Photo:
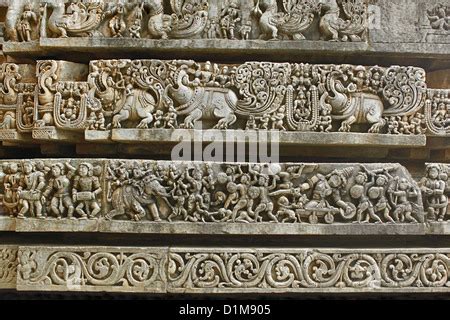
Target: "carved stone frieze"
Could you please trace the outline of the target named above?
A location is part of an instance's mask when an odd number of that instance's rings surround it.
[[[169,39],[195,39],[206,38],[210,39],[247,40],[257,39],[276,40],[303,40],[366,41],[368,27],[367,16],[368,8],[366,0],[296,0],[292,1],[260,0],[251,1],[235,0],[220,1],[214,0],[190,0],[180,1],[158,0],[145,1],[139,0],[124,2],[118,0],[110,1],[99,0],[95,1],[41,1],[32,6],[22,1],[12,4],[8,8],[7,26],[6,30],[10,41],[32,41],[38,36],[44,38],[87,37]],[[33,31],[41,29],[39,33]]]
[[[55,60],[42,60],[37,63],[37,77],[21,78],[35,68],[30,65],[2,64],[0,76],[3,94],[0,98],[2,112],[0,138],[7,140],[18,132],[33,132],[33,138],[39,140],[65,140],[64,131],[78,132],[78,141],[82,141],[82,135],[87,131],[97,132],[97,136],[102,136],[101,132],[109,132],[113,129],[142,129],[158,131],[177,129],[260,130],[277,130],[283,132],[351,132],[402,135],[447,135],[448,90],[427,89],[425,72],[422,68],[394,66],[389,67],[346,65],[323,65],[296,63],[250,62],[239,64],[198,63],[192,60],[121,60],[94,60],[89,65]]]
[[[280,292],[320,292],[395,291],[410,290],[415,292],[439,289],[448,290],[448,269],[450,261],[447,251],[433,250],[387,250],[379,249],[371,250],[325,249],[315,250],[305,249],[301,250],[227,249],[176,249],[171,250],[169,258],[168,279],[170,292],[224,293],[243,292]]]
[[[167,250],[156,248],[141,249],[137,248],[104,248],[98,247],[84,248],[21,247],[18,254],[19,265],[17,269],[17,290],[58,291],[107,291],[159,293],[166,292],[166,278]]]
[[[124,160],[42,160],[2,161],[2,184],[0,190],[2,200],[1,211],[3,215],[23,219],[36,219],[45,221],[80,220],[122,221],[172,223],[204,223],[208,224],[225,223],[332,224],[352,223],[367,224],[404,224],[447,219],[448,193],[447,181],[448,167],[444,165],[431,165],[419,186],[402,166],[395,164],[235,164]]]
[[[36,81],[34,75],[34,67],[30,65],[8,63],[0,64],[0,138],[3,140],[19,140],[19,133],[27,132],[31,132],[34,121],[35,103],[35,97]]]
[[[21,246],[18,255],[17,280],[17,289],[21,291],[85,291],[181,293],[298,293],[331,292],[335,293],[366,292],[449,292],[448,269],[450,265],[450,254],[448,249],[322,249],[207,248],[141,248],[87,247],[43,247]]]
[[[394,66],[388,68],[345,65],[325,65],[258,62],[249,62],[238,65],[219,64],[210,62],[200,63],[190,60],[125,60],[100,60],[91,62],[89,74],[86,81],[86,66],[61,61],[49,60],[38,61],[38,87],[35,128],[83,131],[88,130],[102,131],[117,128],[160,129],[186,129],[201,128],[293,131],[302,132],[359,132],[401,134],[425,134],[426,122],[423,109],[427,93],[424,70],[419,68]]]

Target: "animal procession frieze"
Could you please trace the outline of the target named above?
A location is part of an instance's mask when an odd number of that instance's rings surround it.
[[[425,72],[422,68],[397,66],[386,67],[353,65],[327,65],[298,63],[248,62],[241,64],[224,64],[186,60],[120,60],[92,60],[90,65],[54,60],[40,60],[35,67],[30,65],[2,64],[0,76],[2,95],[0,99],[2,114],[0,134],[7,141],[12,129],[24,133],[33,132],[33,138],[40,139],[53,135],[57,138],[56,130],[75,131],[82,134],[86,131],[109,131],[115,129],[143,129],[147,130],[168,129],[272,130],[302,132],[351,132],[398,135],[448,135],[448,89],[427,89]],[[28,75],[35,68],[37,76]]]
[[[129,221],[207,223],[287,223],[328,224],[341,223],[380,224],[417,223],[448,220],[448,195],[450,190],[448,182],[449,166],[442,164],[429,164],[422,180],[415,182],[405,168],[397,164],[242,164],[125,160],[62,160],[38,160],[2,161],[0,194],[2,215],[20,219],[69,220],[101,219],[108,221]]]
[[[32,5],[25,1],[19,0],[9,5],[7,13],[6,33],[8,41],[28,42],[43,38],[94,37],[148,39],[211,39],[234,40],[312,40],[349,41],[359,42],[367,40],[368,21],[368,3],[364,0],[248,0],[228,0],[224,1],[210,0],[141,0],[127,1],[117,0],[107,1],[103,0],[89,1],[76,0],[64,1],[37,1]]]
[[[52,60],[37,61],[38,85],[33,124],[35,128],[56,128],[64,130],[106,130],[122,128],[157,129],[184,129],[201,128],[327,132],[360,132],[398,134],[423,134],[427,132],[427,121],[424,106],[427,99],[427,89],[424,70],[419,68],[395,66],[390,67],[343,65],[321,65],[297,63],[250,62],[238,65],[222,64],[209,62],[201,63],[190,60],[98,60],[90,62],[89,73],[86,80],[87,66]],[[74,65],[83,70],[78,77],[67,77]]]
[[[450,133],[450,90],[446,90],[428,89],[428,96],[425,107],[425,110],[427,122],[427,126],[432,133],[438,135],[446,135]]]

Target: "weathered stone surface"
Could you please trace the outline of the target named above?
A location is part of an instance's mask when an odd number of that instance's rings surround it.
[[[444,292],[449,290],[447,269],[449,264],[448,250],[433,249],[429,250],[411,249],[374,249],[370,250],[326,249],[206,249],[175,248],[170,250],[168,278],[168,292],[187,293],[263,293],[323,292],[334,293],[357,292]]]
[[[161,248],[138,248],[76,247],[31,247],[20,247],[18,254],[19,265],[17,269],[17,289],[32,291],[80,291],[133,292],[158,293],[166,292],[166,283],[167,249]]]
[[[337,249],[325,248],[319,249],[213,248],[151,248],[77,247],[43,247],[21,246],[18,253],[17,282],[17,290],[24,291],[96,291],[147,293],[152,292],[163,293],[224,294],[253,293],[314,293],[387,292],[391,293],[410,292],[435,293],[449,291],[448,270],[450,262],[450,249]]]
[[[17,258],[18,254],[18,246],[8,246],[2,245],[0,248],[0,289],[16,289],[16,283],[18,260]]]
[[[448,164],[429,164],[423,178],[417,184],[405,168],[397,164],[232,164],[129,160],[53,160],[2,161],[0,194],[2,199],[1,213],[19,220],[2,220],[2,226],[7,230],[22,232],[79,232],[168,233],[174,231],[185,233],[212,233],[216,232],[236,234],[261,232],[270,233],[340,234],[347,232],[354,234],[428,233],[428,229],[420,226],[408,228],[407,223],[441,222],[448,219]],[[348,228],[344,223],[381,224],[367,229],[358,225]],[[289,226],[285,224],[337,225],[335,227]],[[245,224],[227,229],[227,224]],[[399,227],[385,226],[380,223],[391,223]],[[135,223],[115,223],[116,219]]]
[[[437,0],[180,0],[63,0],[0,0],[0,238],[5,245],[0,247],[0,288],[23,291],[203,294],[394,293],[449,293],[450,255],[444,239],[449,235],[450,155],[450,91],[444,70],[450,69],[450,4]]]
[[[425,1],[402,0],[398,1],[378,0],[315,0],[278,3],[274,0],[252,1],[227,1],[211,0],[192,3],[176,3],[160,0],[142,5],[142,1],[133,1],[121,6],[117,1],[101,1],[84,5],[74,1],[64,4],[57,1],[43,1],[39,11],[39,2],[35,1],[30,11],[24,10],[25,0],[13,1],[9,6],[6,27],[7,40],[4,50],[10,54],[37,54],[40,50],[42,56],[51,52],[63,53],[68,48],[92,55],[97,52],[107,56],[112,51],[118,52],[163,54],[168,52],[176,56],[179,48],[188,49],[190,53],[200,55],[205,53],[250,56],[258,53],[265,57],[279,55],[296,59],[299,54],[325,57],[329,55],[339,56],[340,62],[349,56],[358,59],[362,54],[367,58],[378,59],[387,57],[400,62],[402,58],[419,58],[430,63],[439,58],[441,64],[449,65],[448,52],[449,41],[448,22],[448,6],[437,0]],[[18,42],[24,23],[31,25],[33,32],[30,37],[31,42]],[[31,44],[38,43],[38,51],[24,49]],[[273,25],[265,24],[271,17],[276,18]],[[85,10],[86,15],[78,15],[79,10]],[[162,11],[155,9],[164,3]],[[179,19],[174,19],[171,13],[176,13]],[[62,37],[71,37],[70,42]],[[281,41],[266,41],[275,38]],[[34,13],[37,19],[31,19]],[[23,17],[25,11],[29,15]],[[435,44],[430,48],[429,43]]]
[[[368,67],[348,65],[326,65],[260,62],[249,62],[242,64],[197,63],[192,60],[122,60],[93,60],[90,66],[58,60],[42,60],[37,63],[37,79],[28,79],[27,73],[32,66],[3,63],[5,88],[11,88],[5,96],[16,99],[1,107],[5,110],[0,136],[5,141],[53,141],[73,143],[138,143],[171,142],[194,135],[189,141],[196,141],[195,133],[179,132],[174,129],[208,129],[209,138],[201,137],[207,142],[219,135],[226,139],[223,132],[210,130],[241,130],[246,132],[231,132],[233,136],[277,132],[281,144],[358,146],[391,147],[401,146],[424,147],[426,142],[424,134],[447,135],[447,90],[427,89],[424,69],[412,67]],[[366,135],[338,134],[348,132],[371,133]],[[15,85],[19,79],[30,83]],[[383,134],[393,135],[386,138]]]

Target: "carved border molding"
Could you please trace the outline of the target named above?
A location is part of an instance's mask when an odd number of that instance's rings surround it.
[[[166,281],[167,249],[161,248],[104,248],[100,247],[84,248],[21,247],[19,251],[19,265],[17,271],[18,278],[17,285],[17,290],[58,291],[92,291],[161,293],[166,292]]]
[[[178,293],[238,294],[243,293],[299,293],[402,292],[449,292],[450,249],[305,249],[223,248],[217,249],[195,248],[127,248],[95,247],[42,247],[24,246],[19,249],[19,259],[17,289],[23,291],[82,291]]]

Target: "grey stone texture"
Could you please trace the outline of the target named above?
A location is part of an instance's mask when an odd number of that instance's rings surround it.
[[[335,249],[327,248],[317,249],[211,248],[162,247],[154,248],[80,247],[22,246],[18,248],[18,257],[17,276],[17,291],[107,292],[216,294],[245,293],[270,293],[274,294],[291,293],[380,293],[384,292],[397,293],[448,293],[448,285],[449,249]]]

